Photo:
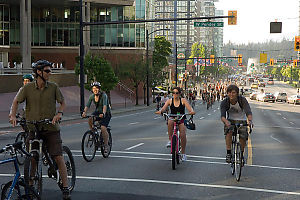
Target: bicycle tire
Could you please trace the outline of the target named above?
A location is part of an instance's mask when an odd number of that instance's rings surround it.
[[[172,140],[171,146],[172,148],[171,147],[172,161],[172,169],[175,170],[176,168],[176,151],[177,139],[176,135],[173,135]]]
[[[85,161],[90,162],[94,159],[96,151],[96,141],[95,134],[90,130],[87,130],[83,136],[81,144],[82,155]],[[87,151],[87,149],[89,145],[91,149],[90,152]],[[87,154],[90,153],[90,154],[91,155]],[[87,138],[87,142],[86,140]]]
[[[76,180],[76,171],[74,159],[72,154],[70,150],[67,146],[63,146],[63,151],[64,161],[67,169],[68,181],[68,185],[69,191],[72,191],[74,189]],[[60,175],[60,180],[58,181],[58,185],[62,191],[63,188],[63,186],[62,182],[61,177]],[[68,160],[64,159],[66,158],[65,156],[69,157],[68,158]]]
[[[17,136],[16,137],[15,142],[23,141],[21,142],[23,142],[22,147],[25,151],[26,149],[26,143],[27,133],[23,131],[24,132],[19,132]],[[23,165],[25,161],[25,156],[23,152],[21,150],[17,149],[16,152],[17,158],[16,156],[17,160],[17,161],[19,165]]]
[[[237,181],[239,181],[241,176],[242,164],[241,149],[241,147],[239,143],[236,144],[235,153],[235,177]]]
[[[111,131],[108,127],[107,130],[109,136],[108,141],[108,148],[106,153],[105,154],[104,147],[104,140],[101,133],[100,138],[101,148],[100,148],[102,156],[105,158],[108,158],[111,152],[112,146],[112,138]]]
[[[35,174],[33,178],[33,184],[32,186],[39,196],[42,197],[42,188],[43,184],[42,175],[42,165],[39,164],[39,155],[35,152],[33,152],[32,156],[26,156],[24,164],[24,176],[25,184],[30,185],[30,173],[32,165],[32,159],[34,159],[36,163],[36,169]]]
[[[10,198],[12,200],[16,199],[17,200],[21,199],[39,200],[41,199],[34,189],[30,187],[27,186],[23,181],[19,180],[18,179],[18,184],[15,185],[14,188],[12,195]],[[11,184],[12,186],[13,181],[9,181],[9,182],[5,184],[2,190],[1,196],[1,200],[6,200],[8,196],[8,194],[10,190]],[[20,191],[20,195],[22,196],[19,196],[18,191]]]
[[[233,155],[232,157],[230,165],[231,163],[231,174],[234,175],[235,173],[235,163],[234,165],[235,161],[234,162],[235,157]],[[236,144],[232,143],[231,150],[234,154],[235,145]]]

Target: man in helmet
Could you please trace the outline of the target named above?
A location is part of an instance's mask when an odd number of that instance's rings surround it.
[[[65,163],[62,154],[62,142],[60,134],[60,129],[58,123],[62,116],[65,107],[65,103],[64,98],[58,86],[54,83],[48,81],[51,74],[51,69],[52,63],[45,60],[40,60],[35,63],[33,63],[32,67],[35,74],[36,81],[28,83],[23,87],[20,90],[13,101],[10,113],[10,121],[14,127],[16,124],[16,113],[19,103],[26,101],[26,109],[25,114],[26,120],[31,121],[37,121],[45,119],[52,119],[52,124],[41,124],[39,128],[42,130],[41,135],[45,143],[49,153],[54,159],[58,166],[59,172],[62,178],[63,190],[63,199],[70,199],[70,192],[68,188],[67,171]],[[34,129],[29,123],[28,128],[30,131],[27,140],[27,144],[29,140],[35,138],[33,133]],[[60,105],[56,112],[56,103],[57,101]]]
[[[82,117],[86,117],[86,113],[87,111],[90,107],[92,102],[93,102],[96,108],[92,115],[98,116],[100,116],[95,119],[99,121],[100,121],[101,127],[101,131],[103,135],[104,141],[104,151],[107,151],[108,147],[108,136],[107,127],[109,123],[111,118],[111,114],[110,109],[108,97],[106,93],[100,90],[102,85],[98,82],[93,82],[91,85],[93,94],[92,95],[91,94],[82,114]],[[90,129],[93,130],[93,121],[91,116],[88,121]]]
[[[23,86],[24,86],[28,83],[33,81],[34,79],[33,75],[31,74],[27,74],[23,76]]]

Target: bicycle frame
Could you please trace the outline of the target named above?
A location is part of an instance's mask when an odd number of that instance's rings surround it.
[[[174,124],[172,138],[175,137],[176,137],[176,142],[177,140],[176,147],[176,151],[177,155],[179,153],[180,141],[179,142],[180,135],[178,123],[177,124],[176,120],[174,120]],[[173,143],[171,141],[171,154],[172,152],[173,147],[172,149],[172,147]]]

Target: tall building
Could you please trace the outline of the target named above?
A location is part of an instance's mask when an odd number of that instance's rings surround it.
[[[13,63],[23,59],[23,67],[30,68],[32,60],[47,59],[53,62],[62,63],[66,69],[73,69],[76,63],[75,59],[79,54],[79,21],[80,17],[79,6],[79,0],[29,0],[25,1],[13,0],[3,0],[0,6],[0,61],[3,66],[7,67],[9,62],[12,68]],[[107,58],[113,63],[117,63],[129,57],[129,55],[140,57],[145,54],[145,23],[137,24],[101,25],[85,27],[84,32],[84,46],[86,51],[89,50],[93,53],[101,54]],[[83,0],[83,20],[87,22],[103,22],[145,19],[148,13],[146,3],[153,0]]]
[[[177,21],[176,34],[176,41],[178,48],[178,53],[185,53],[190,51],[190,47],[194,42],[194,33],[193,22],[183,21]],[[156,0],[155,15],[156,18],[174,18],[174,1],[166,0]],[[177,0],[177,18],[184,18],[188,17],[188,13],[190,13],[190,17],[195,17],[195,0]],[[167,40],[169,40],[174,47],[174,22],[169,21],[165,22],[159,22],[155,24],[155,30],[164,29],[171,29],[168,31],[159,31],[157,34],[166,36]]]
[[[214,51],[215,51],[216,56],[222,56],[223,54],[223,28],[221,27],[195,27],[195,42],[198,42],[202,44],[207,48],[207,52],[210,53]],[[197,0],[196,3],[196,7],[195,12],[197,16],[219,16],[223,15],[223,11],[219,10],[218,9],[217,11],[214,3],[219,1],[217,0]],[[212,19],[211,22],[223,21],[223,19]],[[198,20],[204,22],[208,20]]]

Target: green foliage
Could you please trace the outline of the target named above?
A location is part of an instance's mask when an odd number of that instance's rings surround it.
[[[191,48],[191,56],[188,58],[201,57],[205,57],[205,48],[202,44],[197,42],[198,43],[194,43]],[[193,59],[189,59],[187,62],[187,64],[193,64],[194,62],[194,60]]]
[[[165,79],[163,76],[162,70],[167,66],[169,65],[167,58],[169,56],[172,54],[171,43],[163,36],[156,36],[154,40],[154,44],[153,61],[152,67],[150,68],[151,80],[151,84],[152,86],[156,86],[158,84],[162,83]]]
[[[116,77],[114,72],[109,62],[104,58],[102,58],[96,55],[92,55],[90,52],[85,56],[84,61],[84,72],[87,76],[87,84],[85,84],[85,88],[90,90],[90,85],[92,82],[97,81],[101,83],[101,89],[107,93],[115,87],[118,82],[118,77]],[[78,63],[75,67],[75,73],[78,75],[80,72],[80,67]]]

